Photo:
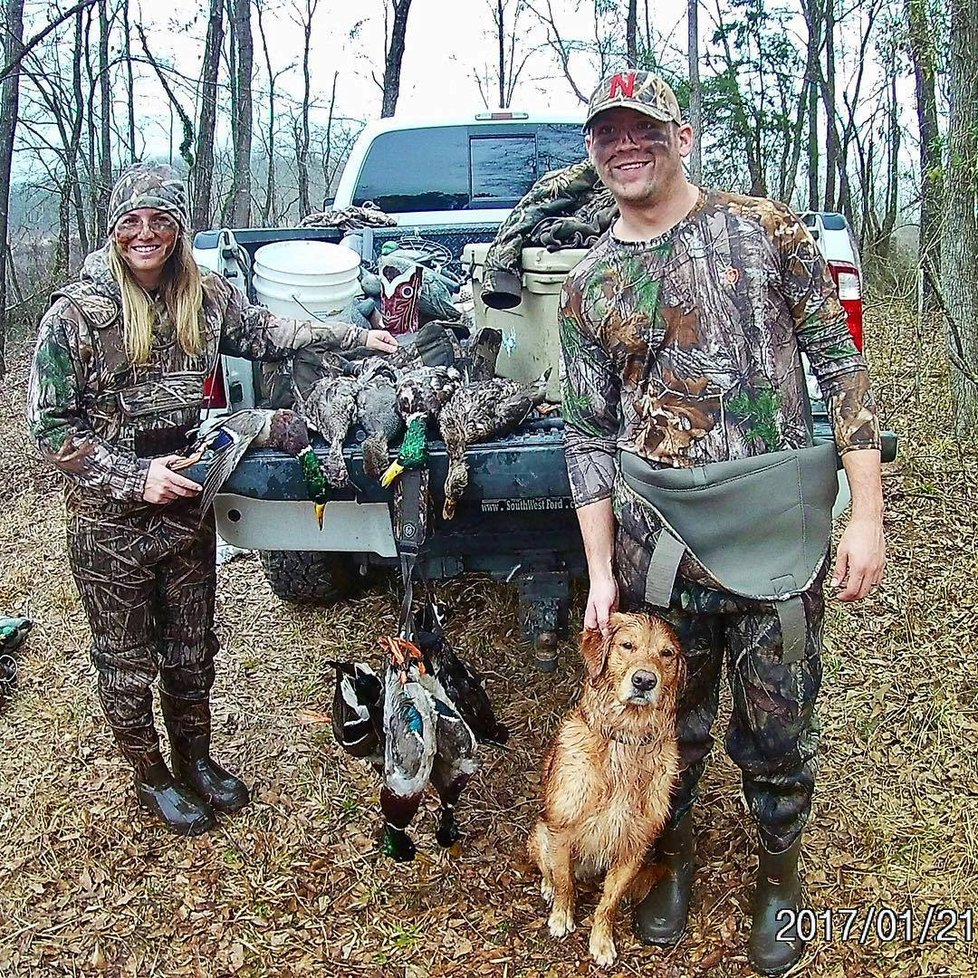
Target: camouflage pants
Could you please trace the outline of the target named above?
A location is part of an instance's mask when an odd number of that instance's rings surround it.
[[[214,657],[219,645],[213,631],[216,578],[215,555],[216,538],[211,514],[201,523],[196,500],[160,506],[143,506],[116,511],[69,511],[67,534],[70,565],[92,632],[91,659],[97,671],[99,699],[121,751],[137,770],[158,759],[159,741],[153,719],[151,687],[159,674],[161,690],[168,696],[186,703],[206,703],[214,678]]]
[[[733,705],[724,743],[729,756],[741,768],[743,792],[764,844],[771,851],[783,851],[798,837],[808,819],[815,780],[818,731],[815,704],[822,677],[821,659],[824,606],[822,587],[829,563],[825,562],[803,597],[808,632],[803,656],[798,663],[782,663],[781,625],[771,602],[745,600],[712,586],[692,561],[684,558],[667,610],[644,605],[646,571],[659,527],[650,524],[647,509],[626,494],[616,498],[617,531],[615,562],[622,610],[643,610],[660,615],[675,627],[687,662],[687,679],[678,705],[677,720],[682,769],[673,801],[674,821],[691,808],[713,739],[711,732],[718,708],[720,676],[725,663]]]

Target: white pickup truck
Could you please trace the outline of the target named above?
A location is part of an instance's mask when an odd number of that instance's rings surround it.
[[[371,202],[397,219],[398,227],[364,230],[361,245],[366,260],[378,256],[383,243],[417,235],[447,248],[457,263],[465,246],[491,241],[505,216],[542,174],[582,159],[583,145],[579,120],[506,111],[418,124],[392,118],[366,127],[353,148],[331,205],[337,208]],[[552,636],[565,620],[569,577],[584,572],[583,552],[564,467],[562,421],[556,417],[530,422],[511,436],[470,449],[471,479],[453,522],[435,521],[424,562],[428,576],[439,579],[478,569],[518,583],[523,617],[528,637]],[[229,543],[259,551],[272,590],[284,599],[329,601],[352,588],[368,565],[393,565],[396,553],[389,510],[390,493],[363,475],[356,431],[345,449],[355,488],[334,494],[322,534],[316,528],[296,461],[267,449],[249,453],[215,503],[219,532]],[[256,250],[264,244],[292,240],[339,241],[343,233],[333,228],[309,228],[210,230],[195,236],[195,255],[201,264],[221,272],[253,298],[249,270]],[[550,305],[531,298],[534,256],[524,251],[524,302],[508,326],[497,319],[492,325],[525,330],[527,336],[556,337],[556,294],[563,271],[540,288],[554,296]],[[223,375],[213,382],[214,407],[233,410],[254,406],[258,387],[253,363],[226,359]],[[431,454],[432,486],[439,491],[445,476],[446,460],[436,443]],[[816,414],[817,435],[832,437],[825,413]],[[886,435],[883,458],[895,455],[895,436]],[[806,223],[828,218],[832,215],[816,215]]]

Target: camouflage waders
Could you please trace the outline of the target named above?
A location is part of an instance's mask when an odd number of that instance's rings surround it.
[[[181,706],[206,705],[214,678],[214,658],[219,644],[212,630],[216,581],[214,527],[211,513],[201,522],[197,499],[162,506],[150,505],[112,509],[69,511],[67,535],[70,564],[92,632],[91,658],[97,671],[99,698],[118,745],[139,776],[159,758],[159,740],[153,720],[151,687],[158,674],[168,726],[174,712],[170,700]],[[209,730],[209,710],[197,710],[187,732]]]
[[[618,526],[615,544],[615,568],[622,610],[645,610],[662,616],[675,627],[686,657],[688,677],[678,705],[677,722],[683,772],[674,796],[672,822],[676,823],[691,809],[713,740],[711,729],[717,713],[721,672],[725,659],[733,706],[725,741],[728,754],[741,770],[744,794],[765,846],[772,851],[784,851],[801,833],[809,814],[815,778],[818,729],[814,708],[822,677],[821,653],[824,610],[822,587],[828,565],[826,561],[812,584],[802,595],[807,627],[805,649],[799,663],[782,664],[781,624],[772,603],[740,598],[718,589],[689,559],[683,558],[668,610],[644,606],[646,578],[651,553],[659,528],[651,523],[647,509],[626,492],[616,491],[615,508]]]

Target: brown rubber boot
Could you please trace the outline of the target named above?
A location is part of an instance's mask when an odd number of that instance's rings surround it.
[[[243,781],[232,775],[211,759],[209,752],[211,724],[209,702],[205,700],[197,702],[180,699],[161,691],[160,700],[171,747],[171,764],[175,778],[189,787],[218,812],[226,814],[237,812],[250,802],[249,790]]]
[[[797,926],[798,915],[803,905],[798,863],[801,840],[800,836],[789,848],[779,853],[770,853],[761,842],[758,847],[758,867],[756,887],[752,903],[752,925],[749,941],[749,960],[755,971],[766,976],[781,975],[795,965],[804,954],[805,942],[799,937]]]
[[[645,944],[664,947],[672,946],[678,943],[686,930],[695,866],[695,846],[692,822],[692,814],[689,810],[670,828],[663,833],[656,848],[657,864],[666,871],[642,901],[634,908],[633,927],[636,937]]]

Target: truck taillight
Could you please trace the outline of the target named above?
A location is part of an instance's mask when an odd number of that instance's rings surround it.
[[[828,267],[837,287],[840,301],[847,315],[847,324],[857,349],[861,352],[863,348],[863,316],[860,274],[858,268],[852,264],[840,262],[829,262]]]
[[[213,372],[205,379],[203,391],[204,398],[202,408],[206,410],[227,408],[227,400],[222,363],[219,359]]]

